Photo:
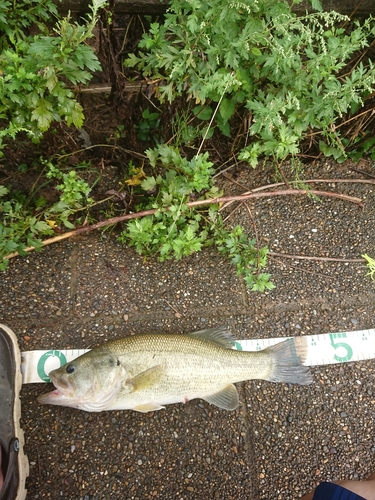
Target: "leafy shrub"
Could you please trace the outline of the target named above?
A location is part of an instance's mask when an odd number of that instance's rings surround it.
[[[178,259],[199,251],[205,247],[215,245],[219,252],[226,256],[236,268],[238,274],[243,276],[248,287],[252,290],[272,289],[274,285],[269,281],[270,275],[259,273],[266,263],[267,248],[257,249],[255,240],[249,239],[244,233],[243,229],[238,226],[232,230],[225,228],[218,205],[213,203],[205,207],[189,206],[188,202],[192,199],[216,199],[220,194],[213,180],[213,165],[208,159],[208,153],[200,154],[189,160],[181,156],[177,148],[163,144],[146,151],[150,164],[159,174],[146,177],[141,184],[142,189],[149,193],[148,201],[137,209],[156,209],[155,214],[130,221],[119,237],[120,241],[134,246],[137,252],[143,255],[157,255],[159,260]]]
[[[44,207],[44,200],[37,200],[35,205],[28,206],[24,197],[10,191],[7,187],[0,185],[0,270],[5,270],[8,265],[7,255],[17,251],[20,255],[26,255],[26,247],[34,247],[37,251],[42,249],[43,243],[42,238],[55,234],[53,230],[61,224],[69,228],[75,228],[68,218],[76,213],[89,208],[94,200],[89,196],[92,188],[79,176],[75,170],[65,173],[49,162],[40,160],[47,170],[46,179],[58,179],[59,183],[55,188],[60,194],[59,199],[49,207]]]
[[[0,30],[3,34],[0,39],[2,50],[0,56],[0,152],[5,138],[15,138],[18,132],[25,131],[32,140],[38,141],[49,128],[52,122],[63,120],[69,125],[81,127],[84,119],[82,107],[76,100],[69,85],[85,84],[92,78],[92,72],[100,69],[99,61],[91,48],[84,43],[91,37],[97,18],[99,8],[104,5],[104,0],[94,0],[91,13],[87,24],[72,23],[69,16],[57,21],[51,34],[45,23],[56,13],[56,7],[51,0],[25,0],[12,3],[6,0],[0,0]],[[35,24],[41,32],[34,36],[27,34],[27,28]]]
[[[243,149],[240,157],[255,167],[262,155],[280,161],[300,152],[300,143],[312,130],[320,132],[320,150],[339,159],[346,156],[336,124],[345,113],[359,109],[365,96],[375,90],[375,68],[371,61],[352,60],[356,52],[368,46],[375,34],[375,23],[370,17],[362,25],[357,21],[349,33],[344,29],[350,18],[334,12],[317,12],[298,17],[292,12],[287,2],[278,0],[252,0],[203,2],[199,0],[172,0],[163,24],[153,23],[140,42],[138,55],[130,54],[126,62],[126,66],[138,68],[148,78],[164,79],[166,85],[159,87],[160,99],[171,102],[178,96],[185,95],[199,104],[217,103],[217,125],[225,135],[230,135],[230,119],[238,108],[247,109],[252,119],[249,131],[253,137],[250,145]],[[316,1],[313,6],[320,9],[320,2]]]
[[[97,20],[98,10],[105,4],[104,0],[94,0],[87,23],[72,23],[69,15],[57,20],[57,9],[53,0],[22,0],[15,2],[0,0],[0,155],[5,144],[16,138],[17,134],[22,130],[35,141],[39,141],[52,122],[63,120],[69,125],[82,126],[84,117],[82,106],[76,101],[73,91],[68,86],[87,83],[92,78],[92,72],[101,69],[94,51],[85,43],[91,36]],[[54,228],[61,224],[70,228],[74,227],[69,218],[77,212],[90,206],[93,202],[89,195],[91,189],[84,180],[79,177],[76,171],[64,172],[45,159],[41,159],[41,166],[47,169],[47,179],[57,179],[60,183],[55,187],[60,194],[60,200],[48,207],[44,199],[36,200],[35,204],[28,203],[25,197],[13,191],[10,187],[0,185],[0,270],[5,270],[9,261],[5,257],[14,251],[24,255],[26,247],[42,248],[42,238],[54,234]],[[55,28],[51,31],[48,25],[56,18]],[[19,170],[27,168],[20,165]]]

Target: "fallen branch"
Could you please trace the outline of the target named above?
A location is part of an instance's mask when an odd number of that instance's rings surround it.
[[[291,259],[308,260],[322,261],[341,262],[365,262],[365,258],[351,258],[347,259],[345,258],[323,257],[308,256],[298,255],[293,255],[275,252],[269,251],[267,255],[271,257],[279,257]]]
[[[225,203],[235,201],[241,201],[269,197],[291,195],[300,195],[313,194],[317,196],[322,196],[338,198],[347,201],[358,204],[363,210],[363,201],[359,198],[333,192],[312,190],[291,189],[268,192],[254,192],[246,193],[241,195],[227,196],[210,199],[193,201],[187,203],[187,207],[193,207]],[[68,238],[92,231],[103,227],[113,225],[121,222],[143,217],[150,215],[154,215],[159,209],[150,209],[142,211],[115,217],[102,221],[61,234],[45,240],[42,242],[42,246],[46,246]],[[10,259],[19,255],[19,252],[14,252],[2,258],[5,259]],[[35,250],[35,246],[29,246],[22,251],[29,252]],[[164,210],[168,210],[167,206]]]
[[[371,184],[375,185],[375,181],[371,180],[357,179],[307,179],[309,180],[297,181],[291,181],[289,184],[293,185],[299,183],[307,184],[318,183],[329,183],[331,184],[336,183]],[[243,195],[254,193],[267,190],[273,188],[284,186],[285,184],[283,181],[278,183],[270,184],[261,186],[245,192],[244,191]],[[245,187],[237,182],[229,176],[225,175],[226,178],[243,188],[246,189]],[[229,201],[221,209],[225,208],[230,205],[233,201]],[[309,190],[309,192],[315,192],[310,190]]]
[[[312,271],[299,266],[293,265],[288,262],[283,261],[271,255],[270,255],[270,251],[268,254],[268,258],[273,261],[280,264],[285,267],[285,268],[289,266],[289,267],[298,271],[307,273],[312,274],[315,276],[318,276],[329,279],[334,279],[334,276],[329,275],[321,273],[316,271]]]

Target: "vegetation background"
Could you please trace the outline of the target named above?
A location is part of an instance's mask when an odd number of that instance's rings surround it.
[[[340,163],[375,157],[373,125],[375,83],[374,54],[375,19],[353,19],[333,11],[324,12],[319,0],[311,0],[311,11],[299,17],[292,10],[299,1],[259,0],[202,2],[173,0],[164,16],[116,16],[103,0],[94,0],[90,13],[82,17],[62,16],[52,0],[23,0],[19,2],[0,0],[0,147],[1,157],[0,177],[0,269],[5,270],[12,257],[83,231],[102,228],[146,257],[154,254],[161,260],[182,258],[210,245],[228,257],[251,291],[263,291],[274,286],[265,270],[268,248],[260,245],[254,222],[254,235],[247,234],[242,226],[224,220],[223,204],[231,201],[221,189],[219,177],[239,165],[261,170],[268,161],[273,163],[275,181],[280,181],[285,192],[317,197],[322,196],[305,180],[305,164],[327,156]],[[85,93],[89,81],[111,84],[107,95],[96,96]],[[237,199],[238,203],[263,194],[251,193]],[[372,278],[375,262],[365,254]],[[88,135],[84,119],[94,125]]]

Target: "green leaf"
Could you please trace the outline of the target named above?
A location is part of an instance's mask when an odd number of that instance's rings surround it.
[[[308,0],[314,10],[316,10],[320,12],[323,10],[322,4],[320,0]]]
[[[261,50],[257,47],[252,47],[251,52],[253,55],[257,56],[261,56],[262,54]]]
[[[222,134],[227,137],[231,137],[231,133],[230,126],[228,122],[224,122],[226,123],[218,123],[218,127]]]
[[[193,112],[195,116],[201,120],[206,121],[210,120],[212,116],[213,111],[211,107],[207,106],[200,105],[193,108]]]
[[[33,120],[37,121],[38,127],[43,133],[48,129],[50,124],[53,118],[53,115],[52,111],[53,107],[51,103],[42,98],[40,98],[36,107],[31,113],[31,117]]]
[[[141,182],[141,187],[146,191],[152,191],[155,187],[156,185],[156,181],[154,177],[152,176],[150,177],[148,177]]]
[[[46,222],[42,221],[37,221],[33,226],[33,228],[37,231],[42,232],[46,232],[50,234],[54,231],[51,230],[51,228]]]
[[[73,106],[70,110],[66,115],[65,117],[66,121],[69,126],[73,124],[74,126],[78,128],[82,128],[84,120],[84,115],[82,106],[77,102],[73,100]]]
[[[6,195],[9,191],[5,186],[0,185],[0,198]]]
[[[204,127],[201,132],[202,137],[205,137],[203,138],[208,139],[212,137],[214,133],[214,127],[210,127],[208,131],[207,133],[207,131],[208,125]]]
[[[224,122],[226,122],[233,116],[235,108],[235,102],[233,99],[223,98],[219,109],[220,114]]]

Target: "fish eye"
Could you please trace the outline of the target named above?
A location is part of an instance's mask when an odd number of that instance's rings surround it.
[[[73,365],[69,364],[68,364],[66,368],[66,373],[71,374],[75,372],[75,367]]]

